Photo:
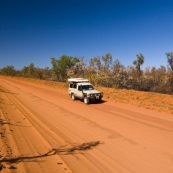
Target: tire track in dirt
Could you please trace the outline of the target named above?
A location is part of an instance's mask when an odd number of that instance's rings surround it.
[[[6,172],[11,172],[12,169],[15,173],[22,172],[22,173],[29,172],[51,172],[55,171],[60,172],[67,172],[65,171],[71,172],[65,163],[63,163],[62,159],[56,155],[56,153],[47,142],[40,134],[32,125],[28,120],[25,115],[26,115],[26,110],[22,112],[20,110],[23,105],[17,104],[16,100],[12,93],[9,92],[0,86],[1,91],[0,92],[0,96],[1,100],[0,105],[0,122],[1,136],[2,140],[1,147],[0,167],[1,171]],[[60,162],[64,165],[58,165],[57,162]]]

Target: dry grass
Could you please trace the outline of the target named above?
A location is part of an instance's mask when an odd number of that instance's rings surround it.
[[[172,95],[162,94],[150,92],[146,92],[130,90],[126,90],[109,88],[98,87],[98,89],[104,92],[104,96],[109,99],[112,100],[123,103],[128,103],[149,109],[153,110],[157,110],[165,112],[173,113],[173,97]]]
[[[173,97],[172,95],[162,94],[150,92],[146,92],[131,90],[118,89],[101,87],[94,87],[97,89],[103,92],[104,94],[104,98],[102,99],[110,100],[114,100],[112,101],[123,103],[127,103],[152,110],[156,110],[164,112],[168,112],[173,114]],[[68,86],[68,82],[66,83],[59,82],[34,79],[14,77],[12,78],[18,78],[16,79],[21,80],[33,82],[39,84],[50,86],[56,88],[62,89],[63,90],[67,90]]]

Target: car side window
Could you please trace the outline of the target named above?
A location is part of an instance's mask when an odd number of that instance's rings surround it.
[[[75,82],[73,85],[73,88],[76,88],[77,86]]]
[[[73,88],[73,84],[70,84],[70,88]]]
[[[82,87],[80,86],[78,86],[78,90],[81,91],[82,91]]]

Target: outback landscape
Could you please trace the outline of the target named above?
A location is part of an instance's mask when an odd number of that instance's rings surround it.
[[[91,0],[83,1],[79,0],[51,1],[22,1],[5,1],[0,2],[0,109],[0,173],[173,173],[173,53],[172,49],[173,27],[173,1],[131,1],[127,0],[121,1],[95,1]]]
[[[172,151],[173,139],[173,96],[169,95],[156,93],[94,86],[104,93],[103,102],[96,104],[85,105],[81,100],[72,101],[68,94],[68,83],[21,78],[0,76],[0,133],[1,137],[0,146],[0,171],[6,173],[10,172],[21,173],[43,172],[45,173],[60,172],[68,173],[72,172],[77,173],[83,172],[90,173],[103,173],[107,172],[112,173],[129,173],[133,172],[138,173],[151,173],[155,172],[160,173],[172,173],[173,149]]]

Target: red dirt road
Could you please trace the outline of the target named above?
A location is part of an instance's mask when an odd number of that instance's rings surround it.
[[[68,173],[72,172],[77,173],[173,173],[173,115],[146,110],[138,107],[115,103],[110,101],[106,101],[100,104],[94,104],[86,105],[80,101],[72,101],[67,91],[57,89],[45,86],[4,77],[0,77],[0,167],[0,171],[6,173],[10,172],[17,173],[42,173]]]

